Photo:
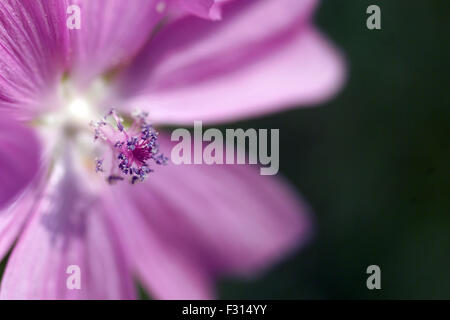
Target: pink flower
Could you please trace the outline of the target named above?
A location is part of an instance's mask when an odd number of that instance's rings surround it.
[[[285,182],[273,177],[259,175],[258,171],[245,166],[213,166],[203,165],[158,167],[144,182],[133,185],[125,182],[110,185],[94,171],[102,171],[102,163],[95,160],[98,145],[94,143],[90,121],[100,119],[112,106],[125,118],[135,107],[146,111],[153,124],[191,124],[195,120],[214,123],[263,114],[299,105],[313,105],[333,96],[343,83],[344,69],[341,57],[310,22],[317,0],[247,0],[243,1],[195,0],[49,0],[35,1],[1,0],[0,5],[0,206],[0,260],[16,241],[1,282],[0,297],[4,299],[131,299],[136,297],[133,279],[138,278],[155,298],[213,298],[213,279],[222,274],[250,275],[265,268],[305,242],[311,230],[307,207]],[[132,146],[138,149],[120,149],[142,171],[152,151],[140,145]],[[66,287],[67,268],[73,264],[81,269],[81,290],[71,290]],[[81,29],[68,29],[66,8],[73,3],[81,7]],[[161,150],[170,155],[171,142],[164,134],[159,140]]]

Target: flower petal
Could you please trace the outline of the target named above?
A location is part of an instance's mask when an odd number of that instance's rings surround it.
[[[39,142],[31,130],[14,121],[4,115],[0,120],[0,208],[6,206],[17,197],[32,180],[38,171],[40,164],[40,151]]]
[[[147,47],[129,70],[122,83],[124,95],[130,95],[129,106],[148,110],[154,122],[173,123],[187,123],[197,120],[219,122],[265,113],[300,104],[307,105],[317,103],[332,96],[342,86],[344,75],[343,59],[337,52],[309,23],[316,1],[305,0],[265,1],[255,1],[237,2],[225,7],[224,20],[218,23],[192,18],[185,18],[163,29]]]
[[[180,9],[188,13],[193,14],[200,17],[211,20],[221,20],[221,6],[226,2],[231,0],[176,0],[175,3]]]
[[[158,6],[162,1],[156,0],[135,0],[131,1],[115,0],[70,0],[69,4],[79,6],[81,14],[81,28],[70,30],[72,57],[72,70],[78,81],[83,81],[105,72],[129,61],[147,40],[157,25],[166,15],[166,10],[160,10]]]
[[[0,5],[0,108],[18,109],[31,111],[39,107],[44,107],[46,100],[54,90],[56,83],[64,68],[67,45],[67,34],[65,24],[65,12],[64,1],[55,0],[35,1],[1,0]]]
[[[20,233],[36,201],[36,194],[31,189],[19,199],[5,209],[0,212],[0,260],[2,260],[10,249],[11,249],[14,242]]]
[[[1,285],[0,298],[5,299],[127,299],[135,297],[133,286],[121,248],[117,240],[112,226],[108,223],[107,216],[98,202],[79,185],[78,177],[59,164],[57,164],[51,179],[43,195],[39,200],[32,213],[32,217],[9,259]],[[67,284],[69,277],[70,266],[79,266],[81,289],[71,289]]]
[[[152,217],[157,219],[166,212],[161,211],[158,204],[149,199],[146,210],[142,211],[140,205],[136,207],[134,203],[129,201],[134,189],[129,190],[124,196],[122,186],[112,189],[111,198],[105,203],[109,203],[108,209],[112,216],[122,243],[127,248],[126,253],[133,264],[135,273],[151,293],[152,297],[158,299],[213,299],[213,292],[211,280],[208,273],[204,271],[194,257],[183,251],[172,242],[172,233],[162,234],[157,225],[151,221]]]
[[[233,273],[252,275],[277,261],[282,257],[306,242],[311,233],[311,224],[308,209],[291,189],[279,179],[267,176],[262,176],[253,168],[234,165],[184,165],[176,166],[171,164],[166,167],[159,167],[143,184],[132,186],[122,184],[114,189],[115,198],[124,198],[128,203],[115,218],[122,227],[121,234],[127,238],[133,259],[150,290],[158,297],[168,298],[185,298],[190,299],[198,297],[198,289],[203,290],[206,278],[210,280],[219,273]],[[180,272],[182,268],[187,268],[184,273]],[[139,219],[134,215],[139,211]]]

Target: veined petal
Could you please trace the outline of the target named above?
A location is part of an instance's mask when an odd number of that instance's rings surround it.
[[[220,20],[222,15],[221,10],[222,5],[227,2],[231,0],[175,0],[174,3],[179,6],[179,10],[183,10],[189,13],[206,19],[213,20]]]
[[[224,21],[215,23],[193,18],[186,18],[171,25],[161,31],[138,58],[120,85],[124,86],[124,95],[131,97],[128,106],[146,109],[155,122],[172,123],[188,123],[198,119],[215,122],[231,120],[252,115],[256,115],[300,105],[312,105],[330,97],[341,87],[344,79],[344,66],[342,57],[309,23],[316,1],[308,0],[300,1],[296,0],[270,1],[238,1],[224,8]]]
[[[0,260],[2,260],[10,249],[20,233],[36,202],[37,193],[32,190],[27,190],[27,192],[10,206],[0,211]]]
[[[117,67],[128,62],[144,44],[155,29],[157,25],[166,15],[166,10],[162,0],[135,0],[131,1],[115,0],[69,0],[69,5],[78,5],[81,13],[81,28],[70,30],[71,46],[72,53],[71,62],[74,75],[81,82]]]
[[[247,167],[232,165],[169,165],[163,168],[158,168],[147,181],[137,186],[122,184],[114,190],[115,198],[124,198],[123,203],[129,203],[115,217],[117,224],[122,226],[121,234],[128,240],[131,258],[151,293],[160,298],[198,298],[199,293],[205,293],[205,285],[220,273],[233,273],[252,275],[257,271],[261,271],[307,241],[311,233],[311,224],[308,208],[286,183],[277,178],[266,176],[260,176],[258,171]],[[169,148],[166,144],[161,147],[167,155]]]
[[[130,299],[135,297],[133,285],[121,247],[102,207],[79,183],[79,177],[59,163],[55,168],[50,182],[33,210],[31,220],[26,227],[10,257],[1,283],[0,298],[5,299]],[[68,282],[75,285],[77,280],[73,283],[68,277],[80,275],[80,289],[71,287]],[[74,265],[78,270],[69,268]]]
[[[295,26],[301,25],[308,21],[317,1],[313,0],[284,0],[280,1],[260,0],[250,0],[246,1],[235,1],[224,7],[226,19],[219,22],[212,22],[194,17],[187,17],[177,20],[161,29],[142,51],[125,74],[123,85],[124,94],[134,95],[149,92],[153,93],[158,89],[169,87],[173,88],[185,84],[190,84],[190,80],[195,80],[203,74],[209,75],[214,74],[221,76],[235,65],[239,66],[249,62],[249,58],[254,58],[256,44],[260,44],[267,49],[268,40],[276,39],[281,35],[289,31]],[[182,71],[185,77],[192,78],[183,81]],[[257,27],[263,23],[264,27]]]
[[[172,233],[164,234],[151,220],[153,216],[156,220],[166,213],[157,209],[158,205],[153,198],[148,200],[146,210],[141,212],[142,208],[131,201],[130,195],[137,189],[130,189],[124,184],[112,187],[111,196],[107,202],[109,211],[112,215],[116,227],[122,243],[127,248],[126,253],[133,266],[134,272],[150,292],[153,298],[160,299],[209,299],[214,298],[211,279],[196,259],[189,252],[185,252],[171,241]]]
[[[49,107],[44,104],[54,91],[56,83],[63,71],[67,49],[67,38],[65,10],[65,1],[56,0],[34,1],[1,0],[0,5],[0,108],[14,109],[24,116],[28,116],[38,108]]]
[[[32,131],[12,119],[8,119],[7,115],[3,114],[0,120],[0,209],[13,201],[27,186],[33,179],[38,171],[40,164],[40,148],[38,140]]]

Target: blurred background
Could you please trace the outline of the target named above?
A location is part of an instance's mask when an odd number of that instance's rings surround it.
[[[220,287],[220,298],[357,299],[407,299],[450,298],[450,177],[449,173],[450,153],[450,2],[446,0],[382,1],[348,0],[338,1],[324,0],[315,18],[321,29],[346,53],[350,67],[349,81],[343,91],[333,100],[317,108],[299,109],[260,119],[234,124],[236,128],[280,128],[280,158],[281,172],[296,186],[313,208],[316,216],[316,237],[308,246],[272,269],[255,281],[239,281],[235,279],[222,279]],[[366,28],[366,8],[372,4],[380,5],[382,13],[382,29],[371,31]],[[368,290],[366,286],[366,268],[373,263],[381,267],[381,290]]]
[[[223,299],[405,299],[450,298],[450,177],[449,173],[450,153],[450,40],[450,2],[446,0],[387,1],[345,0],[338,1],[324,0],[315,18],[322,31],[344,51],[349,61],[349,80],[344,90],[333,100],[316,108],[304,108],[250,121],[228,124],[225,128],[280,128],[280,171],[299,190],[314,209],[316,222],[316,235],[311,243],[255,280],[221,279],[219,285],[219,297]],[[366,28],[366,8],[371,4],[380,5],[382,12],[382,30],[371,31]],[[381,267],[381,290],[368,290],[366,286],[366,268],[373,263]],[[0,266],[0,275],[4,267],[4,261]],[[149,297],[142,291],[142,298]]]

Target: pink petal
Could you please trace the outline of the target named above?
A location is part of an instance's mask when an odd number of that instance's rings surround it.
[[[126,252],[138,277],[150,292],[152,297],[158,299],[209,299],[213,298],[212,284],[209,275],[193,256],[173,244],[171,231],[164,235],[158,228],[158,224],[153,222],[153,218],[159,219],[160,216],[165,214],[151,198],[146,202],[147,207],[144,212],[135,203],[129,202],[130,196],[136,189],[124,191],[122,186],[115,186],[107,203],[109,211],[113,216],[113,220],[120,236],[121,242],[126,248]]]
[[[0,116],[0,209],[12,202],[27,186],[35,176],[40,165],[40,149],[38,140],[30,129],[24,127],[20,124],[4,114]]]
[[[23,227],[36,201],[36,194],[31,189],[23,195],[23,196],[8,207],[0,212],[0,260],[2,260],[11,248],[14,242],[17,238]]]
[[[341,87],[344,77],[344,68],[342,58],[337,52],[309,23],[316,1],[305,0],[267,1],[235,2],[225,9],[223,21],[215,23],[193,18],[187,18],[173,24],[162,30],[130,69],[123,83],[125,95],[139,95],[127,103],[131,107],[138,107],[149,111],[154,122],[175,123],[190,123],[194,120],[213,121],[226,121],[248,116],[262,114],[293,106],[314,104],[331,97]]]
[[[0,298],[5,299],[129,299],[135,297],[132,281],[122,251],[115,234],[114,230],[107,220],[107,214],[98,202],[86,189],[87,184],[82,186],[77,176],[70,171],[58,164],[50,181],[42,196],[34,208],[31,219],[13,251],[7,265],[0,289]],[[69,289],[66,284],[69,276],[68,268],[73,265],[79,266],[81,273],[81,290]]]
[[[0,5],[0,108],[18,109],[31,111],[39,107],[44,107],[43,103],[54,89],[57,81],[63,70],[65,53],[67,48],[67,41],[65,24],[66,22],[64,2],[57,0],[35,1],[1,0]]]
[[[70,30],[72,57],[72,69],[79,81],[83,81],[104,72],[128,62],[148,39],[157,25],[166,15],[166,11],[158,10],[158,5],[164,1],[156,0],[135,0],[131,1],[117,0],[69,0],[70,4],[77,4],[81,10],[81,29]]]
[[[182,10],[195,15],[206,19],[215,20],[221,20],[221,6],[226,2],[231,0],[176,0],[174,3]]]
[[[132,186],[122,184],[114,189],[114,199],[125,198],[129,205],[122,208],[115,216],[118,225],[122,225],[121,234],[128,239],[130,254],[146,284],[158,298],[199,298],[199,292],[204,292],[207,279],[224,272],[251,275],[271,265],[307,241],[311,233],[311,224],[307,207],[289,186],[280,179],[267,176],[260,176],[258,171],[253,168],[231,165],[169,165],[165,167],[158,167],[144,184]]]

